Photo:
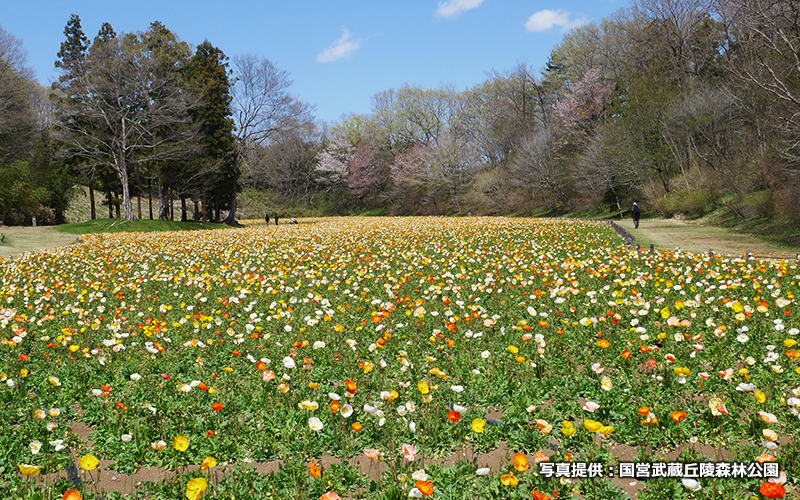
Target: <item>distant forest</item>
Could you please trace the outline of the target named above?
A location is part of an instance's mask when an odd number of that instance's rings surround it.
[[[160,22],[139,33],[118,33],[106,22],[91,41],[76,14],[67,21],[60,50],[54,57],[60,79],[47,89],[36,81],[26,63],[24,46],[0,27],[0,220],[7,225],[61,223],[75,191],[88,192],[92,218],[105,210],[117,217],[223,221],[232,225],[257,213],[247,202],[258,200],[258,209],[293,214],[503,214],[624,213],[635,200],[653,215],[699,217],[717,211],[742,220],[763,220],[786,227],[800,226],[800,0],[639,0],[603,20],[572,29],[552,51],[542,70],[523,65],[487,75],[486,81],[469,89],[402,87],[373,95],[371,114],[343,116],[337,123],[321,124],[313,116],[313,107],[291,95],[291,77],[263,56],[226,54],[208,40],[193,48]]]

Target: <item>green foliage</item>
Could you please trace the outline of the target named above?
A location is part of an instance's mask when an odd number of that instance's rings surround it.
[[[46,189],[38,183],[30,164],[26,161],[17,161],[9,165],[0,165],[0,184],[3,188],[0,192],[0,221],[6,225],[19,225],[31,223],[31,217],[42,217],[46,212],[44,206],[47,202],[48,194]],[[47,223],[47,218],[41,219],[43,223]]]

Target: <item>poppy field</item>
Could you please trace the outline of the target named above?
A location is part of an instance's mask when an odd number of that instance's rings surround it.
[[[800,362],[797,260],[742,259],[701,254],[631,252],[608,225],[574,219],[429,218],[322,218],[289,225],[187,232],[88,234],[82,243],[0,262],[0,499],[199,498],[441,498],[640,498],[792,498],[800,465]],[[103,466],[124,480],[145,469],[160,471],[153,481],[134,480],[118,491],[102,487]],[[680,477],[663,473],[667,463],[694,464],[705,473]],[[623,463],[649,464],[650,476],[619,478]],[[777,478],[752,473],[777,462]],[[586,477],[593,464],[600,464],[602,473]],[[751,473],[735,472],[744,463]]]

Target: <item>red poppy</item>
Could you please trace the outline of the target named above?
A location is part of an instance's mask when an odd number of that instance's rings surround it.
[[[630,351],[626,349],[621,355],[626,359],[630,359],[632,355]]]
[[[208,430],[206,434],[208,438],[209,437],[214,437],[215,435],[215,431],[213,430]]]
[[[216,411],[219,411],[223,409],[224,408],[224,404],[220,403],[213,403],[212,405],[212,409]]]
[[[206,384],[203,382],[202,381],[199,385],[199,387],[200,389],[205,391],[209,390],[210,387]]]
[[[786,489],[783,484],[770,482],[766,482],[761,485],[759,492],[767,498],[771,499],[778,498],[782,498],[786,493]]]
[[[461,413],[460,413],[456,411],[450,411],[448,414],[448,419],[452,421],[453,422],[458,422],[461,418]]]
[[[123,410],[127,410],[128,408],[129,407],[125,405],[121,402],[119,401],[116,403],[119,408]]]
[[[233,350],[235,351],[232,351],[232,355],[237,356],[238,356],[242,353],[241,352],[237,350]]]
[[[23,361],[27,361],[29,359],[29,355],[27,354],[21,354],[19,357],[20,360]]]

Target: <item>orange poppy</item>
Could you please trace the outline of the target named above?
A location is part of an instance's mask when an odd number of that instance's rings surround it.
[[[127,410],[128,408],[129,407],[125,405],[121,402],[119,401],[116,403],[118,407],[119,408],[123,410]]]
[[[645,406],[638,408],[638,413],[643,416],[645,417],[649,415],[651,412],[651,411],[650,407]]]
[[[78,490],[74,489],[70,489],[66,491],[65,492],[62,498],[64,500],[82,500],[83,498],[81,494]]]
[[[357,388],[357,384],[356,382],[349,379],[346,379],[346,387],[348,392],[352,394],[354,394]]]
[[[461,418],[461,413],[460,413],[456,411],[450,411],[448,414],[448,419],[452,421],[453,422],[458,422]]]
[[[322,495],[321,494],[320,500],[341,500],[341,497],[336,493],[332,491],[329,491]]]
[[[432,481],[416,481],[416,487],[426,496],[431,496],[434,492],[434,485]]]
[[[626,359],[630,359],[632,355],[630,351],[626,349],[621,355]]]
[[[610,346],[610,342],[609,341],[605,339],[600,339],[602,340],[598,341],[598,346],[602,348],[607,348]]]
[[[330,403],[330,407],[333,413],[335,413],[341,408],[342,404],[338,401],[335,400]]]
[[[312,477],[317,478],[321,477],[322,473],[322,471],[318,466],[316,461],[312,461],[310,465],[310,466],[309,470]]]
[[[513,462],[514,466],[518,471],[523,472],[529,468],[529,462],[527,456],[521,452],[517,452],[513,457]]]
[[[671,417],[676,423],[680,424],[681,420],[687,417],[688,416],[686,412],[682,411],[675,411],[671,413]]]
[[[782,484],[778,483],[768,482],[764,482],[761,486],[759,490],[761,494],[770,499],[778,498],[782,498],[786,493],[786,488]]]
[[[554,500],[548,495],[540,492],[536,490],[533,491],[533,496],[534,500]]]
[[[363,425],[357,422],[353,422],[351,426],[354,431],[357,432],[363,429]]]
[[[202,390],[206,391],[210,389],[210,387],[206,384],[203,382],[201,382],[198,387]]]

